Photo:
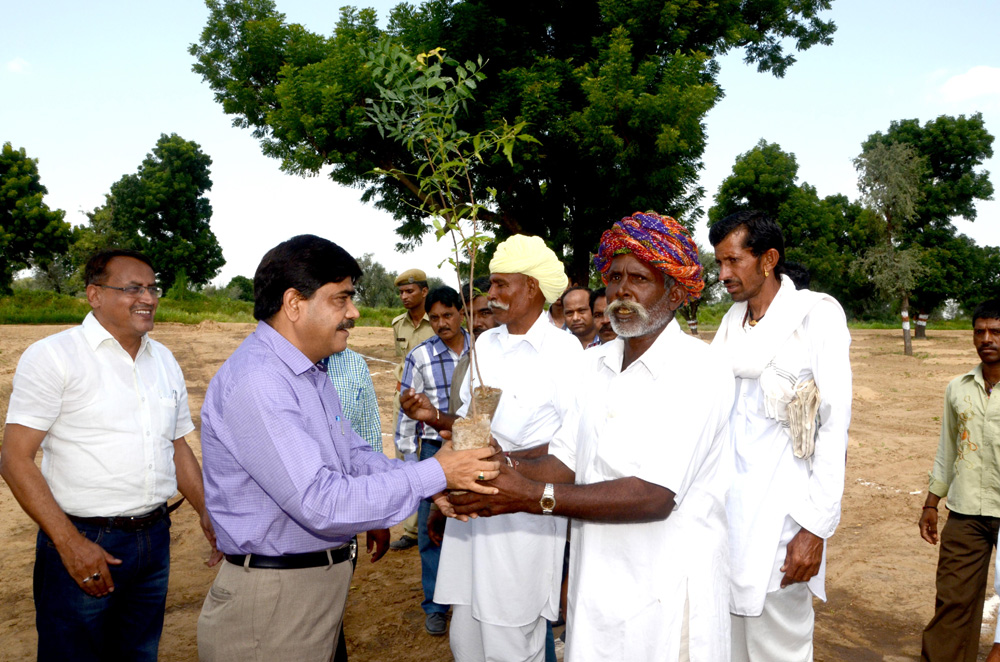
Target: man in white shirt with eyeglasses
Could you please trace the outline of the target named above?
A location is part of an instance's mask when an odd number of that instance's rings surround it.
[[[21,356],[14,379],[0,459],[0,472],[24,511],[39,524],[34,573],[38,660],[98,661],[111,659],[156,660],[164,612],[169,569],[170,511],[166,502],[179,490],[200,515],[203,530],[214,548],[208,564],[219,561],[211,524],[205,510],[200,465],[183,437],[194,430],[188,407],[186,386],[179,366],[170,351],[149,337],[160,294],[150,260],[136,251],[112,250],[96,254],[85,266],[86,294],[92,309],[81,325],[35,342]],[[39,447],[44,451],[40,470],[34,461]]]

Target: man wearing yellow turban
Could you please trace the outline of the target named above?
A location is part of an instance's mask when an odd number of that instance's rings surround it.
[[[543,662],[545,654],[546,621],[559,618],[560,591],[567,522],[561,517],[520,513],[489,519],[449,520],[443,540],[434,602],[454,605],[449,639],[456,662]],[[492,422],[491,433],[504,450],[544,455],[548,443],[562,423],[567,404],[570,368],[581,359],[582,349],[575,337],[552,326],[543,313],[544,303],[556,300],[568,283],[562,263],[540,238],[515,235],[500,244],[491,263],[491,285],[487,297],[498,327],[483,332],[476,341],[476,367],[470,367],[461,391],[463,405],[457,414],[465,415],[480,373],[485,384],[504,390]],[[449,428],[454,418],[423,403],[410,407],[420,396],[406,393],[403,401],[409,415],[420,417],[436,427]]]

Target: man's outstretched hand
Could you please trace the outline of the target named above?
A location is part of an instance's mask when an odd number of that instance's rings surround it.
[[[438,461],[444,471],[448,488],[454,490],[466,490],[483,494],[497,494],[497,488],[485,485],[484,481],[495,479],[499,474],[500,463],[496,461],[489,461],[488,458],[494,455],[494,449],[488,446],[478,449],[455,451],[450,441],[444,443],[439,451],[434,455],[433,459]]]
[[[407,416],[415,421],[430,422],[434,421],[438,415],[438,410],[431,403],[428,397],[425,393],[417,393],[412,387],[400,393],[400,407]]]

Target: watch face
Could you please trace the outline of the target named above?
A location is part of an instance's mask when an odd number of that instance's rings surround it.
[[[543,510],[550,511],[555,507],[555,499],[552,497],[543,497],[540,502],[540,504]]]

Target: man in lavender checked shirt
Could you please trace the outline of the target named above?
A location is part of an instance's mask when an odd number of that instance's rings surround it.
[[[343,418],[340,401],[320,361],[345,348],[350,329],[359,315],[352,301],[354,285],[363,273],[354,258],[333,242],[311,235],[298,235],[266,253],[255,274],[255,316],[260,323],[212,379],[202,411],[202,444],[207,508],[217,533],[218,546],[226,558],[207,596],[198,623],[199,657],[203,662],[261,660],[331,661],[337,644],[351,575],[352,539],[357,532],[389,528],[415,510],[421,499],[442,493],[445,488],[495,492],[477,482],[497,476],[498,463],[486,461],[491,449],[456,452],[447,444],[430,460],[406,464],[372,451]],[[373,562],[386,552],[384,547],[374,552]]]

